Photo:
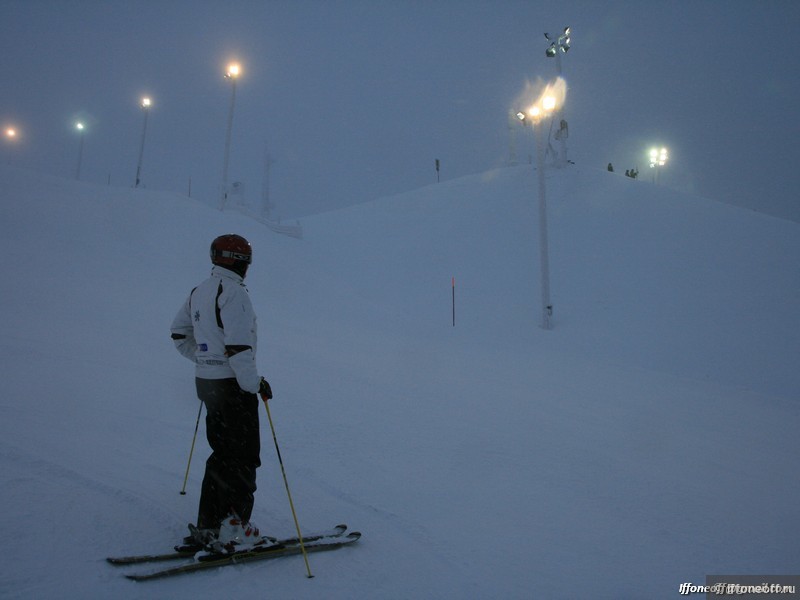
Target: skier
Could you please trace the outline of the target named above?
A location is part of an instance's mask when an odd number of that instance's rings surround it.
[[[178,312],[171,326],[172,338],[178,351],[195,363],[196,388],[198,397],[206,406],[207,438],[213,454],[208,458],[202,486],[196,527],[189,526],[192,534],[183,541],[203,547],[230,549],[234,545],[255,541],[259,532],[250,522],[256,487],[256,470],[260,465],[260,441],[257,392],[269,399],[273,396],[268,382],[258,375],[255,361],[256,349],[256,319],[248,293],[243,282],[252,258],[251,244],[244,238],[233,233],[215,238],[210,247],[212,267],[211,276],[194,288]]]

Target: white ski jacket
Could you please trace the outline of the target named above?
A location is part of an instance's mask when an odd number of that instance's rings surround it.
[[[210,277],[194,289],[175,317],[171,326],[172,338],[178,351],[183,355],[194,362],[196,377],[204,379],[222,379],[235,377],[243,390],[253,393],[259,392],[260,379],[255,363],[257,344],[257,332],[256,319],[248,293],[241,277],[232,271],[219,266],[214,266]]]

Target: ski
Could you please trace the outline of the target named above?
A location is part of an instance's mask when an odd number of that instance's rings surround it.
[[[158,562],[167,561],[185,558],[191,558],[196,553],[192,551],[177,551],[159,554],[149,554],[112,557],[106,557],[107,562],[113,565],[127,565],[151,562]]]
[[[127,578],[136,581],[144,581],[174,576],[214,568],[288,556],[302,554],[302,549],[299,543],[286,545],[276,544],[244,550],[228,555],[209,554],[199,556],[197,561],[149,573],[125,575]],[[356,531],[346,535],[328,536],[305,544],[305,550],[309,553],[333,550],[352,544],[360,539],[361,533]]]
[[[161,562],[189,558],[193,557],[198,552],[197,549],[189,549],[181,550],[178,546],[174,551],[160,554],[148,554],[113,557],[109,557],[105,560],[111,564],[119,566],[152,562]],[[341,537],[347,529],[347,525],[341,524],[329,530],[303,535],[304,544],[319,540],[323,538],[330,538]],[[285,546],[290,545],[299,544],[299,540],[296,536],[276,540],[270,539],[266,542],[265,547],[269,547],[277,545]]]

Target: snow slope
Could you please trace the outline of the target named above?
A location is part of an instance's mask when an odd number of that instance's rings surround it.
[[[800,558],[797,478],[792,470],[800,451],[800,375],[797,368],[800,225],[600,171],[571,169],[547,172],[554,330],[540,330],[535,174],[528,165],[468,177],[304,220],[304,240],[286,238],[235,212],[219,212],[175,194],[94,186],[0,166],[0,218],[2,257],[0,343],[5,389],[0,405],[0,526],[8,541],[0,570],[1,598],[673,598],[681,582],[704,583],[705,573],[796,573]],[[106,555],[168,549],[194,517],[207,449],[202,421],[185,497],[179,495],[199,405],[193,393],[192,366],[174,351],[167,328],[184,297],[208,272],[207,246],[217,234],[236,231],[251,240],[256,257],[247,282],[259,319],[259,365],[275,390],[272,413],[301,523],[309,531],[344,521],[365,533],[358,547],[310,557],[316,579],[306,580],[300,558],[233,567],[172,580],[135,584],[103,561]],[[293,526],[266,418],[262,418],[262,459],[254,520],[268,533],[291,533]],[[456,327],[451,324],[451,279],[456,278]]]

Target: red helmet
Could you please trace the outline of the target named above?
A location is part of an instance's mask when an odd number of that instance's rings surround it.
[[[244,237],[234,234],[227,234],[217,237],[212,243],[210,249],[210,256],[213,264],[229,269],[244,277],[248,267],[252,260],[252,249],[250,244]]]

